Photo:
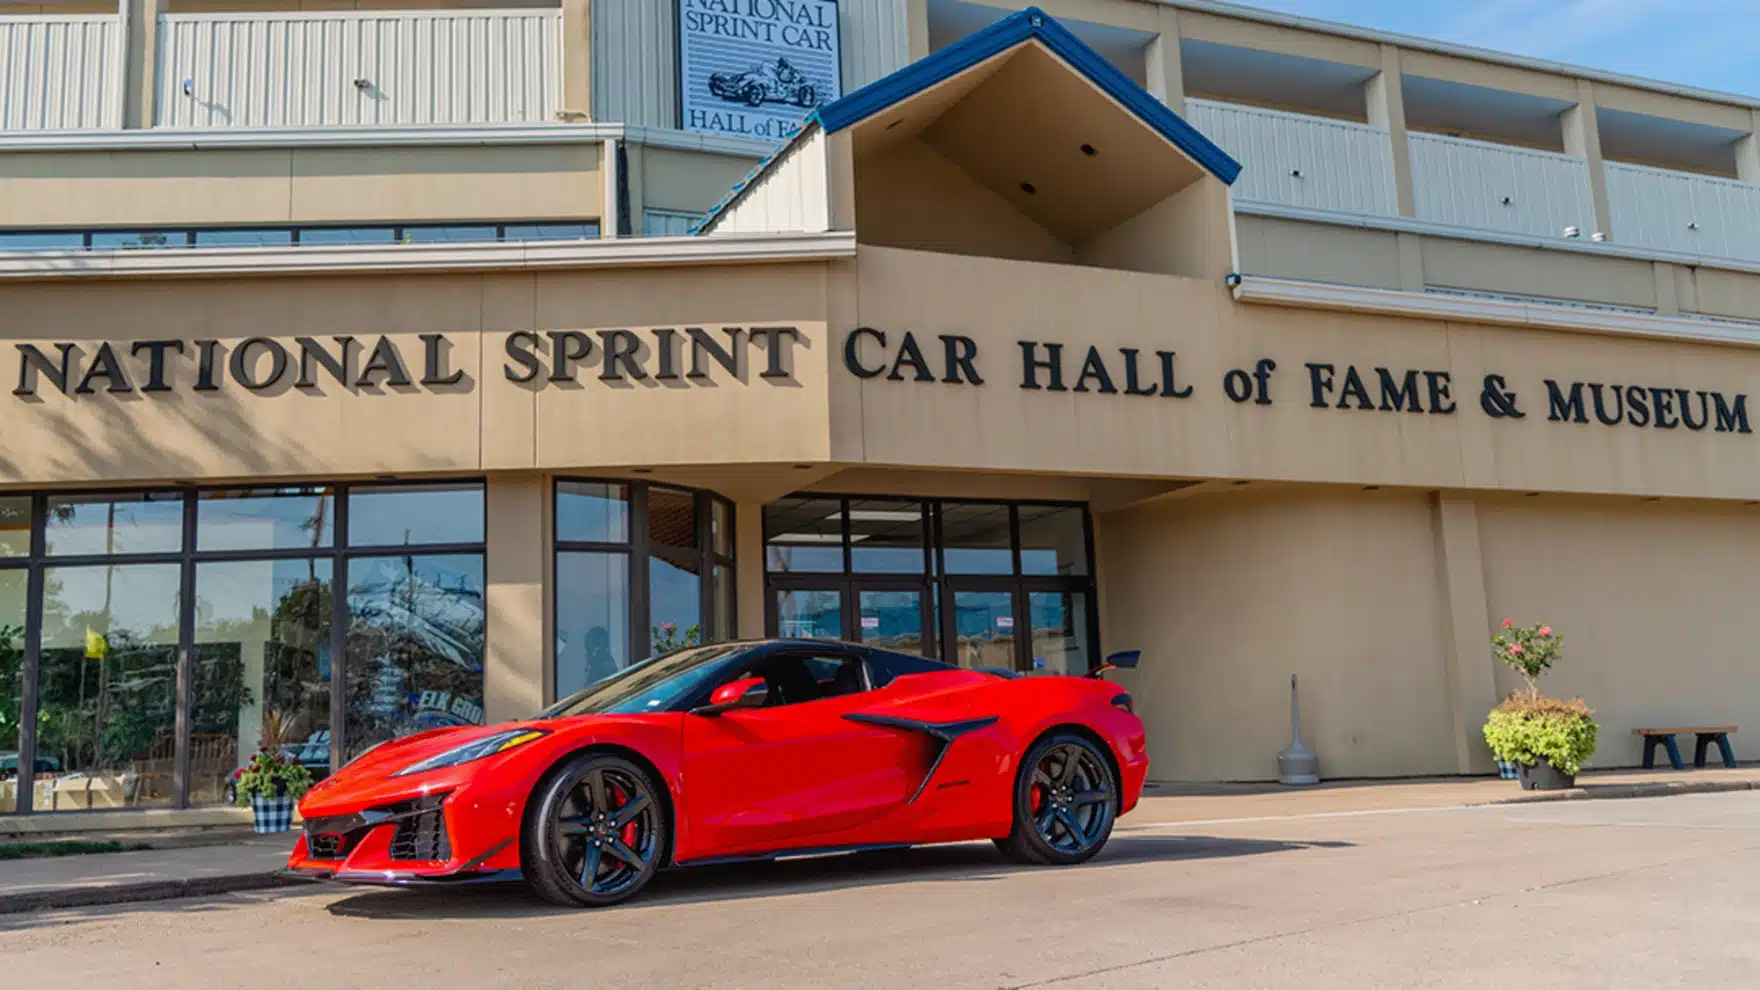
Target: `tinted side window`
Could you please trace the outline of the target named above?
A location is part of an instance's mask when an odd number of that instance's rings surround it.
[[[873,686],[877,689],[885,686],[898,677],[910,674],[935,672],[954,669],[940,662],[917,656],[879,651],[871,651],[869,655],[869,667]]]

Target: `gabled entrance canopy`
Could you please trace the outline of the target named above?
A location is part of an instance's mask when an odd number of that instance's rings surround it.
[[[1232,183],[1242,166],[1044,12],[1030,7],[816,111],[793,140],[760,166],[698,225],[698,233],[731,232],[857,230],[858,240],[954,250],[982,247],[939,243],[945,239],[995,241],[1001,255],[1076,260],[1085,246],[1201,182]]]

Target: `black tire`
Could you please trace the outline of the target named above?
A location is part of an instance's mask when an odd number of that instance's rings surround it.
[[[747,86],[743,94],[744,98],[747,105],[753,108],[761,107],[765,101],[764,96],[764,90],[761,86],[755,84]]]
[[[607,752],[587,752],[570,759],[546,776],[532,795],[521,836],[521,863],[526,882],[541,898],[556,904],[575,907],[605,907],[625,901],[644,888],[658,869],[666,846],[668,824],[659,785],[645,768],[630,760]]]
[[[1042,739],[1030,749],[1019,767],[1014,792],[1013,826],[1007,839],[994,840],[998,848],[1013,861],[1038,865],[1072,865],[1087,861],[1099,852],[1107,842],[1117,817],[1119,786],[1108,759],[1098,746],[1083,736],[1072,733],[1057,733]]]
[[[815,99],[816,91],[812,86],[805,86],[796,92],[795,102],[797,106],[804,108],[814,108],[817,104]]]

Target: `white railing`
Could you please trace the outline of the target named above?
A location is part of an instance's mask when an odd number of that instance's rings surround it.
[[[164,15],[159,21],[155,125],[174,128],[204,128],[526,123],[549,121],[561,103],[561,15],[559,9]]]
[[[1614,162],[1604,162],[1614,240],[1618,243],[1653,249],[1760,262],[1760,185],[1739,181]]]
[[[0,16],[0,131],[83,130],[112,129],[121,127],[125,30],[117,16]]]
[[[1577,157],[1518,147],[1412,132],[1409,137],[1415,210],[1419,219],[1460,226],[1539,236],[1563,236],[1566,227],[1576,227],[1585,240],[1593,233],[1593,206],[1586,160]]]
[[[1198,99],[1186,100],[1187,121],[1242,163],[1243,170],[1233,189],[1236,199],[1358,214],[1396,216],[1398,211],[1390,139],[1387,130],[1358,123]]]

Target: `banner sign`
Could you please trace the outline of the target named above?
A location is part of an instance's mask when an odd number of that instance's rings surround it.
[[[792,138],[810,111],[841,96],[841,65],[838,13],[836,0],[678,0],[681,127],[686,130],[776,141]]]

